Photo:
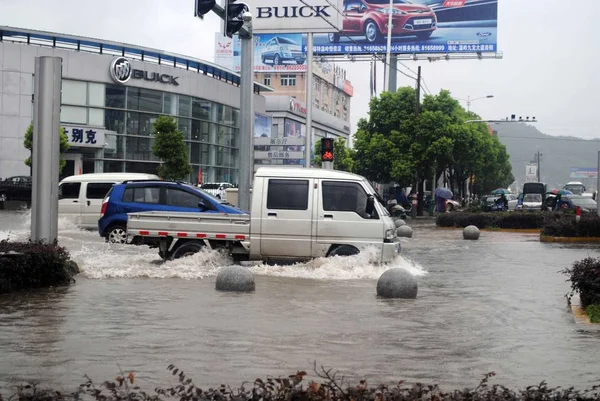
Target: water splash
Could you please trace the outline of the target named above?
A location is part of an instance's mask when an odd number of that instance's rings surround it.
[[[256,264],[250,268],[253,273],[259,275],[328,280],[378,279],[383,272],[392,268],[402,268],[416,276],[421,276],[427,274],[423,267],[416,263],[401,256],[397,256],[392,262],[383,264],[374,262],[377,258],[375,249],[367,249],[359,254],[347,257],[337,256],[325,258],[317,258],[306,263],[281,266],[275,265]]]

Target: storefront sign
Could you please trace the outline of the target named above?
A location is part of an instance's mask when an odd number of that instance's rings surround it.
[[[254,138],[254,146],[258,145],[283,146],[301,146],[305,145],[305,138],[301,137],[286,137],[272,138],[268,138],[262,137],[264,138]]]
[[[124,84],[132,78],[135,79],[142,79],[146,81],[157,82],[165,84],[170,84],[176,86],[180,86],[176,79],[180,78],[167,74],[162,74],[155,72],[150,72],[138,69],[133,69],[129,60],[124,57],[117,57],[112,62],[110,66],[110,73],[113,80],[118,83]]]
[[[65,133],[68,137],[69,143],[72,147],[101,148],[105,147],[106,130],[82,126],[63,126]]]
[[[299,102],[293,98],[291,98],[290,101],[290,110],[297,113],[304,115],[308,114],[307,113],[307,110],[305,106],[304,106]]]
[[[342,29],[342,22],[343,18],[339,10],[343,10],[343,0],[246,0],[244,2],[248,5],[253,16],[253,29],[255,33],[294,33],[317,32],[326,33],[331,32],[335,32]]]
[[[275,159],[302,159],[304,156],[304,152],[296,151],[254,151],[254,157],[256,160]]]

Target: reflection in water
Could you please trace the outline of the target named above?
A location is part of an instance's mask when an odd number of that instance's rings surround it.
[[[495,370],[497,381],[516,388],[546,380],[554,385],[586,387],[598,380],[595,367],[600,356],[600,330],[596,327],[576,325],[563,297],[570,287],[557,271],[587,256],[599,256],[597,247],[540,244],[535,235],[483,231],[479,241],[464,241],[459,230],[438,230],[429,224],[414,224],[414,238],[403,241],[403,256],[393,263],[418,275],[419,293],[416,300],[379,300],[375,295],[376,279],[387,267],[370,264],[367,257],[323,259],[292,266],[252,266],[256,281],[256,292],[248,294],[217,293],[214,289],[216,273],[230,262],[218,254],[209,252],[169,263],[159,263],[155,251],[148,248],[106,244],[95,232],[84,232],[64,221],[60,222],[59,242],[67,247],[84,272],[70,288],[0,296],[0,386],[27,378],[71,388],[81,383],[84,373],[99,381],[114,377],[119,367],[135,371],[140,383],[150,388],[167,383],[166,365],[174,362],[202,386],[226,382],[233,385],[265,375],[287,375],[299,369],[310,370],[313,363],[340,370],[349,378],[391,383],[400,380],[436,382],[455,387],[477,384],[482,374]],[[27,215],[0,214],[0,227],[24,237],[23,222]]]

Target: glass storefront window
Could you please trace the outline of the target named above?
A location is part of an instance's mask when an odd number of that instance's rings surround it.
[[[162,92],[140,88],[129,87],[127,90],[127,108],[133,110],[147,111],[149,112],[162,113],[162,108],[163,104],[162,97]]]
[[[192,101],[192,117],[199,119],[210,120],[211,102],[202,100],[194,98]]]
[[[125,98],[126,98],[125,94],[126,88],[122,86],[110,85],[105,85],[105,101],[106,107],[124,109],[125,107]]]
[[[234,183],[233,180],[234,178],[232,174],[232,170],[231,169],[221,168],[216,168],[215,171],[215,181],[218,182],[227,182]]]
[[[61,113],[60,117],[61,123],[83,124],[87,124],[87,108],[83,107],[65,106],[61,106]]]
[[[187,118],[178,118],[178,129],[183,132],[185,141],[186,140],[190,140],[190,135],[192,120],[191,120]]]
[[[219,104],[216,107],[217,112],[216,113],[216,120],[215,122],[226,125],[235,125],[233,109],[234,108]]]
[[[191,98],[187,96],[184,96],[180,95],[179,97],[178,114],[179,116],[184,117],[190,117],[191,115]]]
[[[209,136],[209,131],[210,125],[209,123],[195,120],[192,120],[192,124],[191,139],[197,141],[208,142]]]
[[[105,91],[104,84],[94,83],[88,83],[88,105],[92,106],[105,107]]]
[[[153,140],[150,138],[126,137],[126,159],[139,160],[158,160],[152,153],[152,146]]]
[[[124,163],[120,161],[116,161],[104,160],[103,163],[103,170],[105,173],[112,172],[123,172],[123,165]]]
[[[158,163],[147,163],[125,162],[125,172],[131,172],[151,174],[157,174],[158,169],[159,165]]]
[[[131,112],[127,112],[127,135],[133,135],[148,136],[153,133],[153,124],[158,116],[153,114],[139,113]]]
[[[83,82],[67,80],[62,80],[62,104],[81,105],[87,105],[87,83]]]
[[[234,135],[235,130],[233,128],[222,126],[218,126],[217,143],[217,144],[225,146],[232,146],[232,148],[235,144],[234,142],[235,140],[235,133]]]
[[[164,93],[163,100],[163,110],[164,114],[173,115],[177,115],[177,95],[169,93]]]
[[[234,149],[221,147],[216,147],[216,165],[220,166],[233,167],[235,166],[235,154]]]
[[[202,146],[198,143],[192,142],[190,144],[191,149],[190,162],[193,163],[198,163],[198,165],[201,161],[200,156],[201,158],[200,146]]]
[[[106,129],[112,131],[116,132],[119,134],[125,134],[125,112],[118,110],[113,110],[105,109],[104,112],[104,124]]]
[[[104,149],[104,157],[115,158],[122,158],[123,155],[122,148],[123,137],[118,135],[110,134],[106,134],[105,139],[107,145]],[[117,143],[118,139],[121,143],[120,145],[121,155],[118,155],[117,150]]]

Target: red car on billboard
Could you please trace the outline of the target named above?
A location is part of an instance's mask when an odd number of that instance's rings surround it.
[[[344,17],[342,32],[329,34],[329,41],[335,43],[339,41],[340,35],[355,36],[364,36],[368,43],[376,43],[383,42],[387,39],[389,12],[389,0],[345,0],[343,13]],[[425,5],[414,4],[406,0],[393,0],[392,15],[392,36],[406,36],[411,35],[416,36],[418,40],[424,40],[429,38],[437,27],[437,18],[435,12]]]

